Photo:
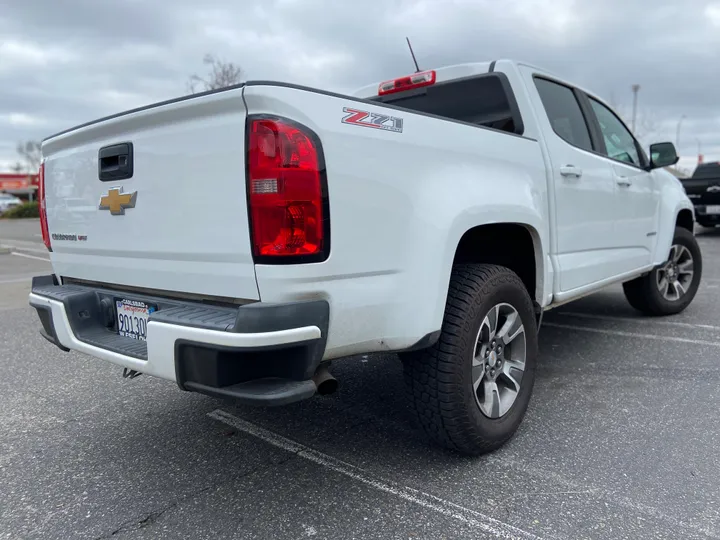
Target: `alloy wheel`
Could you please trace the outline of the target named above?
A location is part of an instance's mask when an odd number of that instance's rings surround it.
[[[526,360],[526,339],[524,326],[517,310],[511,304],[501,303],[494,306],[483,319],[477,338],[472,361],[472,372],[473,390],[476,402],[482,413],[489,418],[496,419],[505,415],[513,405],[520,391]]]

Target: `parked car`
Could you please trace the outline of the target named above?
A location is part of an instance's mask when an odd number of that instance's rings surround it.
[[[40,181],[42,231],[54,274],[34,279],[30,301],[40,316],[43,337],[65,350],[75,350],[123,366],[128,377],[144,373],[173,381],[182,389],[259,405],[280,405],[331,392],[337,384],[328,371],[330,361],[363,353],[398,352],[404,364],[408,400],[422,429],[439,444],[472,455],[498,448],[515,433],[525,414],[535,380],[539,326],[544,311],[621,282],[631,305],[652,316],[683,312],[697,294],[703,257],[693,234],[693,206],[678,180],[662,168],[678,162],[672,142],[652,145],[649,158],[619,117],[597,96],[536,67],[508,60],[425,71],[363,88],[352,97],[284,83],[254,82],[155,104],[79,126],[44,140]],[[86,200],[69,212],[62,197]]]
[[[709,163],[698,164],[691,178],[686,179],[682,179],[683,186],[694,206],[696,215],[697,223],[705,227],[713,227],[720,223],[720,162],[709,162]]]
[[[22,204],[22,200],[15,196],[8,194],[0,193],[0,215],[13,208]]]

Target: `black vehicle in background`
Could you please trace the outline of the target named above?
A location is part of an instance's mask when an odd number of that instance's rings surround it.
[[[713,227],[720,224],[720,162],[707,163],[699,164],[695,170],[691,178],[681,179],[682,183],[688,196],[694,205],[697,223],[705,227]]]

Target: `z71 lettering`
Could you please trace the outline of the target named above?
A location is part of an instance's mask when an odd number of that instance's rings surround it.
[[[403,129],[403,119],[401,118],[358,110],[352,108],[344,107],[342,111],[348,114],[342,120],[343,123],[365,127],[390,131],[401,133]]]

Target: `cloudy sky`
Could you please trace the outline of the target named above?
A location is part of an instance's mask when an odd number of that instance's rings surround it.
[[[413,71],[403,37],[410,36],[422,69],[464,62],[511,58],[533,62],[594,91],[629,113],[632,101],[631,84],[640,84],[639,115],[643,128],[652,128],[651,140],[676,140],[678,122],[682,119],[679,150],[684,157],[680,165],[692,171],[700,144],[707,159],[720,159],[720,0],[405,0],[75,0],[0,0],[0,170],[8,169],[16,160],[15,147],[19,140],[40,139],[52,133],[98,117],[186,93],[188,75],[205,73],[202,58],[207,52],[241,65],[248,79],[276,79],[343,91]]]

